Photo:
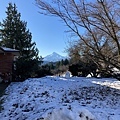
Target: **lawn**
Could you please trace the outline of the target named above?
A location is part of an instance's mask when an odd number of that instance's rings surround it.
[[[9,83],[0,83],[0,99],[5,93],[5,89],[8,87]],[[0,112],[2,108],[1,105],[3,102],[4,101],[0,100]]]
[[[47,77],[39,78],[31,78],[22,82],[14,82],[10,84],[7,88],[5,93],[7,93],[1,98],[3,99],[2,110],[0,113],[0,120],[120,120],[120,111],[119,113],[120,107],[120,81],[110,78],[102,78],[98,79],[94,78],[74,77],[67,78],[63,77],[49,76],[45,76]]]

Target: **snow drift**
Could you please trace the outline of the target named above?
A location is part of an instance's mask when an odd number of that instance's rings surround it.
[[[43,120],[41,119],[46,120],[95,120],[94,114],[93,116],[87,109],[79,109],[81,108],[77,109],[78,108],[72,109],[67,109],[63,107],[64,108],[54,109],[51,111],[50,111],[44,116],[39,119]]]

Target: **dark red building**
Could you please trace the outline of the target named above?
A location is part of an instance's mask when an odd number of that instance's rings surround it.
[[[4,81],[8,81],[12,79],[12,75],[13,61],[15,60],[15,56],[19,56],[19,50],[17,50],[9,48],[4,47],[0,47],[0,73],[1,77]]]

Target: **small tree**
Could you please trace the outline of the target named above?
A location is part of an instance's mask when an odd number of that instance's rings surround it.
[[[64,60],[64,65],[68,65],[69,64],[69,60],[67,59]]]
[[[7,47],[19,50],[20,51],[20,55],[18,59],[15,64],[15,74],[21,78],[23,80],[29,77],[32,77],[34,73],[38,66],[39,62],[40,59],[38,55],[39,53],[38,49],[34,46],[36,46],[36,43],[34,42],[32,42],[32,36],[31,32],[27,29],[27,22],[21,20],[21,15],[22,14],[18,13],[16,5],[12,5],[12,3],[9,3],[8,7],[6,12],[7,16],[3,21],[1,24],[2,29],[1,34],[2,32],[2,41],[0,41],[1,45]]]

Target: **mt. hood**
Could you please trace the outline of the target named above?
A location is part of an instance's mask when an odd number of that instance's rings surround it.
[[[48,55],[45,57],[44,57],[43,61],[51,62],[55,62],[60,61],[63,59],[64,60],[67,58],[65,57],[60,55],[55,52],[51,53],[53,54]]]

